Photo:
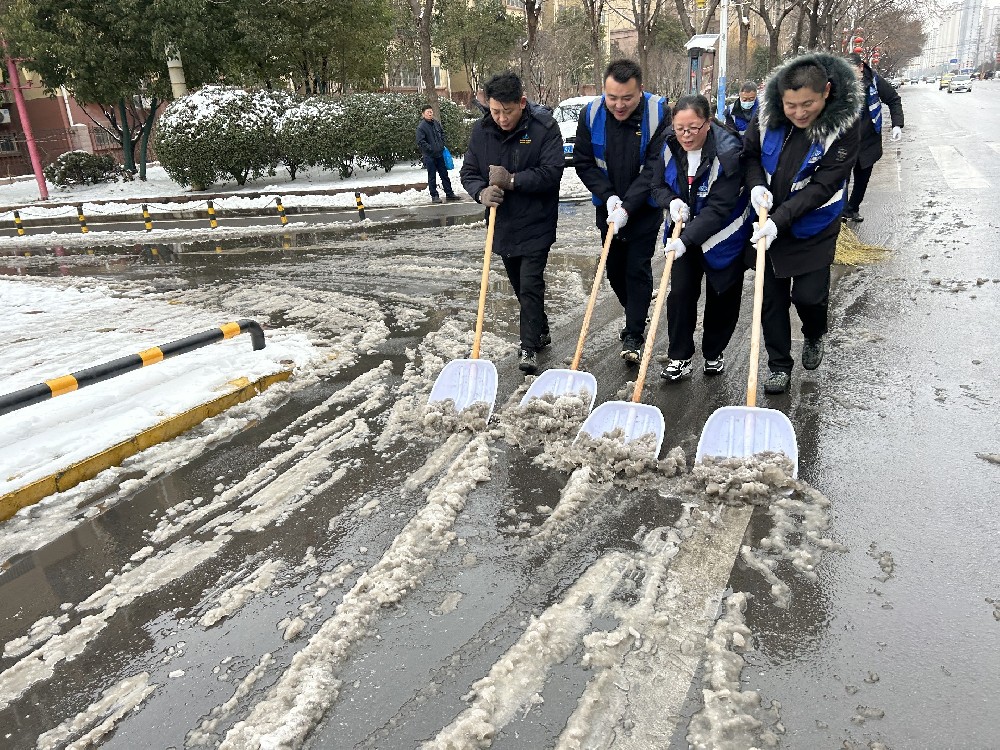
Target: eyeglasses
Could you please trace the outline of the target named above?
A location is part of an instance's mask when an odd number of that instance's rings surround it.
[[[675,132],[679,134],[687,136],[700,132],[704,128],[708,121],[707,121],[696,127],[689,127],[675,128]]]

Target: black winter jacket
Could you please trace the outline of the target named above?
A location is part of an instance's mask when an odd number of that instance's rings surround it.
[[[603,231],[607,226],[607,200],[615,194],[622,199],[629,221],[617,236],[626,242],[631,238],[646,237],[657,232],[663,221],[663,211],[649,203],[651,170],[640,163],[641,127],[644,101],[627,121],[619,122],[609,111],[606,116],[605,132],[606,136],[605,154],[608,171],[607,175],[597,164],[594,155],[591,133],[587,121],[587,107],[581,111],[574,147],[573,166],[584,185],[602,201],[596,208],[596,226]],[[653,153],[656,138],[654,133],[647,148],[646,159]]]
[[[515,256],[546,252],[556,239],[560,182],[564,165],[563,142],[557,123],[548,115],[526,108],[516,127],[510,132],[503,132],[488,113],[473,126],[469,145],[460,174],[463,187],[479,203],[480,193],[489,185],[489,166],[494,165],[502,166],[515,175],[514,189],[506,192],[504,202],[498,207],[494,239],[494,250],[502,256]]]
[[[741,161],[741,139],[714,120],[702,149],[701,161],[693,181],[697,184],[711,168],[714,160],[718,155],[721,171],[711,188],[702,211],[694,216],[696,196],[691,194],[687,180],[687,153],[679,143],[672,127],[668,124],[660,138],[655,141],[656,154],[647,156],[647,167],[652,169],[651,182],[652,196],[659,207],[668,212],[671,200],[681,197],[692,211],[692,218],[679,235],[689,254],[697,257],[714,289],[720,294],[745,273],[745,266],[741,255],[725,269],[716,270],[707,266],[700,246],[729,223],[729,218],[739,199],[743,176]],[[664,140],[672,153],[680,174],[679,184],[681,192],[677,194],[665,181],[665,168],[662,153]]]
[[[866,64],[863,71],[862,90],[864,98],[861,109],[859,130],[860,134],[860,146],[857,162],[859,167],[866,169],[873,166],[883,155],[883,139],[881,134],[876,132],[868,110],[867,100],[868,90],[873,79],[873,70]],[[879,76],[875,76],[876,89],[879,97],[883,104],[889,107],[892,126],[904,127],[904,120],[901,97],[892,85]],[[883,134],[890,126],[883,117]]]
[[[416,138],[417,144],[420,149],[422,156],[436,158],[441,157],[446,146],[445,140],[445,136],[442,124],[438,120],[427,121],[422,118],[416,130]]]
[[[821,269],[832,264],[841,222],[836,218],[824,229],[809,238],[797,238],[790,231],[793,222],[827,203],[841,188],[850,174],[857,157],[859,140],[858,117],[863,97],[860,85],[851,66],[842,58],[824,53],[808,55],[826,69],[832,88],[823,110],[814,122],[806,129],[797,128],[785,117],[777,81],[786,66],[778,67],[768,80],[759,110],[750,124],[744,138],[743,155],[747,189],[767,184],[761,161],[761,130],[770,126],[791,128],[769,188],[775,205],[769,215],[777,227],[778,233],[767,254],[777,277],[786,278]],[[792,183],[813,142],[823,141],[833,139],[807,185],[794,194],[790,194]],[[753,266],[757,251],[751,245],[747,254],[748,265]],[[801,63],[806,56],[799,56],[785,65]]]

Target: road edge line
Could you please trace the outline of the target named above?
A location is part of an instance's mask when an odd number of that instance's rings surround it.
[[[21,509],[37,503],[49,495],[65,491],[83,482],[93,478],[106,469],[120,465],[125,459],[162,442],[169,440],[236,405],[247,401],[278,382],[288,381],[292,374],[292,370],[283,370],[260,378],[214,399],[165,420],[126,440],[57,472],[15,490],[0,497],[0,523],[12,517]]]

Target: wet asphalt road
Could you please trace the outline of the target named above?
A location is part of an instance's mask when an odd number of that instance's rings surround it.
[[[986,81],[969,95],[948,95],[931,86],[903,87],[907,139],[897,148],[888,145],[864,204],[860,237],[893,251],[879,264],[837,274],[827,359],[816,373],[795,372],[791,395],[759,402],[788,413],[800,442],[800,476],[831,500],[834,522],[830,535],[848,550],[825,556],[814,583],[778,569],[793,593],[788,611],[772,605],[767,582],[737,559],[727,585],[752,595],[746,615],[753,638],[742,686],[780,704],[780,747],[989,747],[1000,743],[994,727],[1000,670],[997,654],[997,522],[992,503],[1000,486],[1000,466],[976,455],[999,455],[996,314],[1000,283],[995,191],[1000,184],[1000,86]],[[346,444],[324,464],[296,469],[322,488],[305,507],[256,533],[241,533],[193,570],[120,608],[77,658],[59,663],[0,713],[10,747],[32,747],[37,736],[89,707],[113,684],[145,670],[157,689],[107,737],[106,747],[184,746],[186,736],[270,652],[276,661],[216,729],[213,743],[253,706],[335,608],[334,592],[298,638],[284,642],[279,624],[317,596],[320,575],[353,564],[344,591],[385,553],[426,499],[420,491],[402,491],[441,441],[379,446],[375,437]],[[0,626],[2,643],[23,635],[40,619],[86,599],[143,547],[171,510],[195,497],[212,498],[282,453],[281,430],[304,434],[296,419],[389,359],[388,385],[405,383],[412,350],[456,313],[467,322],[475,301],[481,231],[461,228],[476,215],[366,231],[227,242],[159,249],[109,250],[12,261],[3,272],[92,277],[118,284],[185,290],[206,305],[241,283],[290,284],[313,294],[351,294],[387,315],[390,336],[337,374],[293,395],[279,411],[123,497],[113,488],[78,503],[107,507],[33,553],[14,559],[0,576],[0,593],[9,613]],[[357,639],[337,676],[344,688],[307,741],[309,747],[410,747],[432,737],[467,706],[462,697],[521,636],[530,618],[548,611],[603,553],[635,553],[642,529],[675,524],[683,510],[653,488],[609,491],[559,548],[542,554],[508,523],[510,513],[533,529],[545,521],[537,506],[557,504],[568,476],[538,467],[503,440],[493,440],[490,480],[473,490],[452,528],[463,542],[439,554],[420,584]],[[548,278],[556,343],[541,364],[559,367],[571,354],[595,256],[590,205],[566,203]],[[652,371],[645,398],[667,416],[665,450],[680,444],[690,457],[705,419],[716,407],[742,401],[749,336],[742,325],[727,354],[731,368],[723,378],[666,385]],[[522,710],[495,736],[495,747],[553,747],[591,674],[580,666],[579,647],[548,675],[539,707]],[[630,375],[614,354],[621,310],[606,293],[595,315],[586,363],[599,382],[598,402],[614,398]],[[197,624],[223,592],[270,560],[281,562],[276,581],[217,626]],[[516,326],[509,291],[495,270],[487,316],[500,338],[513,343]],[[519,383],[511,346],[498,354],[501,406]],[[216,531],[202,527],[152,544],[160,552],[191,538],[219,544]],[[743,542],[754,546],[771,531],[771,516],[757,512]],[[385,431],[391,399],[384,398],[367,417],[373,436]],[[292,311],[275,309],[269,321],[325,330],[318,318],[292,319]],[[689,717],[700,708],[700,675],[692,682],[681,714]],[[401,307],[380,307],[390,277]],[[669,744],[684,748],[686,725],[680,721]],[[416,323],[403,324],[405,307],[420,312]],[[442,605],[455,593],[463,594],[454,612]],[[0,664],[8,673],[19,659],[6,656]],[[324,488],[335,466],[346,474]],[[84,619],[72,611],[65,632]],[[749,318],[749,274],[743,321]]]

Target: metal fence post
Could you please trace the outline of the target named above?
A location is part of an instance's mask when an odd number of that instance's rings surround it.
[[[80,225],[81,229],[81,233],[86,234],[89,230],[87,226],[86,218],[84,214],[83,205],[81,202],[80,204],[76,204],[76,208],[78,213],[78,218]]]
[[[276,205],[281,224],[284,226],[288,223],[281,197],[280,195],[276,197]]]
[[[359,215],[360,220],[365,220],[365,208],[363,202],[362,197],[360,192],[355,192],[356,202],[357,208]]]
[[[16,209],[14,212],[13,210],[13,215],[15,227],[17,231],[18,236],[24,236],[25,232],[21,218],[19,213]]]
[[[207,210],[211,229],[217,228],[218,224],[215,216],[215,212],[214,205],[212,200],[207,200]]]
[[[148,210],[147,204],[142,204],[142,213],[144,221],[145,229],[148,232],[152,231],[153,226],[150,214]]]

